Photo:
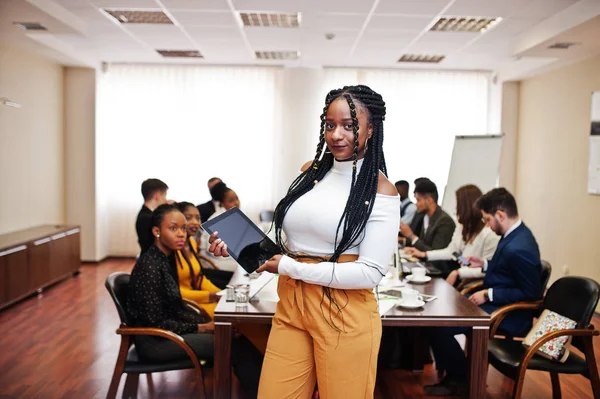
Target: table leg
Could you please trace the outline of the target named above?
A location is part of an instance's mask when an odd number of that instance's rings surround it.
[[[214,362],[214,398],[219,399],[231,399],[231,355],[232,323],[220,322],[215,322],[215,339]]]
[[[488,367],[488,351],[489,327],[474,327],[467,342],[468,347],[469,387],[469,398],[476,399],[486,398],[487,373]]]

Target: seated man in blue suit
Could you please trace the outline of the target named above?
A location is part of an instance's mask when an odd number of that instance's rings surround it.
[[[469,257],[469,261],[473,267],[481,267],[485,273],[484,288],[468,298],[489,314],[502,306],[516,302],[537,300],[542,298],[541,265],[539,247],[530,230],[524,225],[519,217],[515,198],[504,187],[492,190],[481,197],[476,204],[487,224],[492,230],[502,237],[491,260]],[[429,330],[429,340],[434,354],[438,370],[446,371],[446,376],[440,383],[425,387],[425,394],[432,396],[443,396],[455,394],[466,386],[467,363],[465,355],[454,335],[468,333],[467,327],[450,327]],[[530,310],[512,314],[504,320],[500,327],[502,331],[514,336],[526,334],[532,327],[533,314]]]

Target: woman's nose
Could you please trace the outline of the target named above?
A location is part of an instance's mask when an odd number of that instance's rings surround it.
[[[343,138],[343,133],[341,129],[342,129],[342,127],[338,127],[333,130],[332,137],[335,140],[339,140]]]

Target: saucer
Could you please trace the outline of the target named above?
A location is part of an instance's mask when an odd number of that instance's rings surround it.
[[[406,280],[412,283],[425,283],[430,281],[432,277],[428,276],[424,276],[424,278],[422,279],[416,279],[412,276],[414,275],[408,275],[407,277],[406,275]]]
[[[421,307],[424,306],[425,302],[421,300],[417,300],[415,303],[407,304],[403,303],[402,299],[398,301],[398,306],[409,309],[416,309]]]

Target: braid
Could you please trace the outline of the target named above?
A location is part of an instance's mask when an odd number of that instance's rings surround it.
[[[327,110],[332,102],[343,97],[348,103],[351,115],[354,137],[353,163],[351,189],[347,202],[337,227],[335,240],[337,244],[329,261],[335,263],[343,253],[358,245],[362,239],[366,225],[374,206],[380,171],[387,177],[387,169],[383,149],[383,123],[386,111],[385,103],[380,95],[367,86],[358,85],[330,91],[326,97],[321,120],[319,140],[315,156],[310,167],[300,174],[292,183],[285,197],[280,201],[275,210],[274,219],[276,242],[285,253],[291,253],[282,237],[282,224],[287,211],[296,200],[311,190],[317,182],[321,180],[333,166],[334,158],[331,153],[323,152],[325,141],[325,127]],[[344,305],[339,303],[332,288],[324,286],[321,307],[324,316],[330,325],[338,331],[342,331],[335,323],[336,317],[341,316],[343,325],[343,316],[342,311],[348,302],[347,294],[342,290],[346,298]],[[363,163],[357,174],[359,126],[356,110],[358,106],[367,112],[369,123],[373,129],[370,144],[365,151]],[[323,301],[326,296],[330,302],[328,318],[324,315]]]

